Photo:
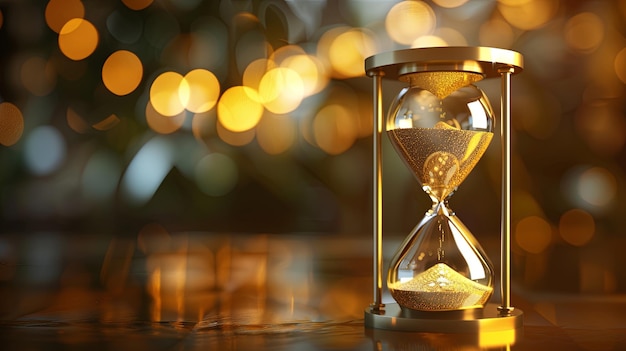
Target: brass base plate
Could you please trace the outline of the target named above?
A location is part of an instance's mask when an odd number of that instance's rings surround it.
[[[503,316],[499,315],[498,306],[494,304],[488,304],[483,308],[455,311],[429,312],[402,310],[398,304],[394,303],[386,305],[384,311],[373,312],[370,308],[365,309],[364,320],[366,328],[382,329],[396,331],[447,333],[471,333],[494,332],[521,329],[523,325],[523,312],[515,308],[510,315]]]

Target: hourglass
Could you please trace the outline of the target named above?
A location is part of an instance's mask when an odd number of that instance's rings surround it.
[[[446,332],[513,330],[522,326],[522,312],[510,306],[510,75],[522,71],[523,59],[520,53],[503,49],[479,47],[442,47],[403,50],[379,54],[365,60],[366,73],[374,78],[374,111],[375,115],[374,152],[374,289],[375,301],[365,312],[366,327],[394,330]],[[495,124],[495,118],[487,96],[474,84],[484,78],[498,77],[502,78],[501,117],[502,154],[503,166],[501,256],[501,290],[502,304],[498,306],[488,302],[494,291],[495,280],[493,265],[472,233],[455,214],[447,203],[478,162],[492,140]],[[432,201],[432,205],[399,247],[389,264],[386,286],[396,303],[382,303],[382,156],[380,142],[385,133],[400,157]],[[385,124],[382,117],[382,77],[401,80],[408,83],[392,103]]]

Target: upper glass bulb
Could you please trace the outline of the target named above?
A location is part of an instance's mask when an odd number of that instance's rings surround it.
[[[474,167],[488,146],[493,135],[494,121],[493,111],[484,93],[477,87],[466,83],[482,78],[479,74],[463,72],[425,72],[409,75],[410,87],[402,90],[392,105],[387,119],[386,128],[396,149],[421,183],[425,191],[438,202],[442,201],[459,186]]]

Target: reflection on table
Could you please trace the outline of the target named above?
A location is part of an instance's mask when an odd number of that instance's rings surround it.
[[[551,294],[515,287],[513,304],[524,311],[524,329],[516,332],[465,334],[409,333],[364,328],[363,312],[372,300],[371,243],[368,238],[307,234],[289,236],[264,234],[232,235],[221,233],[169,233],[158,225],[146,227],[136,236],[75,235],[55,233],[33,233],[26,235],[11,235],[0,238],[0,339],[4,350],[74,349],[123,350],[129,349],[172,350],[218,349],[235,350],[464,350],[487,349],[540,350],[568,349],[595,350],[617,350],[626,348],[626,295],[608,295],[603,296]]]

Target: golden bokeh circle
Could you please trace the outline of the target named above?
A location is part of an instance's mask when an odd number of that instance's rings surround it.
[[[124,50],[120,50],[111,54],[106,60],[103,65],[102,72],[102,79],[104,84],[108,90],[117,95],[122,96],[132,93],[139,85],[143,76],[143,66],[141,60],[132,52]]]
[[[16,144],[20,139],[23,133],[24,127],[24,120],[21,110],[15,105],[8,102],[2,102],[0,105],[0,145],[9,146]]]
[[[99,40],[98,32],[95,26],[90,22],[81,18],[73,18],[64,24],[60,32],[59,31],[58,44],[60,49],[65,56],[75,61],[79,61],[88,57],[94,52],[97,47]]]

